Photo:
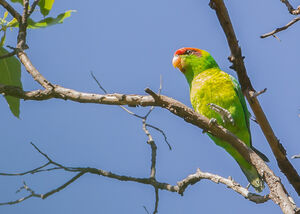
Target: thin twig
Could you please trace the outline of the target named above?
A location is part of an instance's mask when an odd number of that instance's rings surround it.
[[[39,171],[43,168],[49,165],[50,164],[52,163],[49,162],[41,166],[31,170],[25,172],[17,173],[0,173],[0,176],[22,176],[28,174],[33,174]]]
[[[17,200],[13,201],[0,203],[0,207],[2,205],[10,205],[19,203],[24,201],[32,197],[37,197],[43,199],[45,199],[50,196],[56,193],[65,188],[69,185],[75,181],[80,177],[86,173],[84,172],[80,172],[75,176],[73,177],[68,181],[62,185],[44,194],[38,194],[26,185],[25,181],[24,184],[24,186],[20,188],[23,189],[24,189],[31,193],[27,196]]]
[[[4,55],[0,56],[0,59],[4,59],[15,55],[17,52],[16,50],[13,51],[8,53]]]
[[[267,88],[266,88],[262,90],[257,92],[252,92],[254,91],[249,92],[251,98],[254,98],[259,96],[267,91]]]
[[[28,12],[28,17],[33,13],[40,0],[34,0],[34,1],[31,6],[29,11]]]
[[[150,214],[146,207],[147,206],[143,206],[143,207],[147,214]]]
[[[15,204],[20,203],[32,197],[33,197],[33,195],[29,195],[25,197],[23,197],[14,201],[5,202],[1,202],[0,205],[0,206],[7,205],[11,205]]]
[[[293,155],[291,158],[293,159],[300,158],[300,154],[296,155]]]
[[[136,117],[140,119],[142,119],[142,127],[144,131],[148,138],[147,144],[148,143],[151,147],[151,156],[150,179],[154,180],[155,181],[156,180],[155,175],[156,177],[156,163],[157,147],[152,136],[147,128],[148,126],[157,130],[161,132],[163,135],[170,149],[172,149],[167,141],[167,138],[164,132],[160,129],[154,126],[147,124],[146,120],[153,110],[155,106],[151,106],[151,107],[147,113],[143,116],[136,114],[125,107],[121,105],[120,106],[121,108],[131,115]],[[97,79],[93,73],[91,72],[92,77],[96,82],[99,88],[106,94],[107,94],[107,92]],[[154,213],[157,213],[158,205],[158,190],[159,189],[155,188],[156,199]],[[158,94],[160,94],[162,89],[162,78],[160,75],[160,86],[158,92]],[[144,207],[147,212],[148,212],[146,208],[147,207]]]
[[[155,207],[153,213],[154,214],[158,213],[158,209],[159,199],[159,189],[157,188],[155,188]]]
[[[69,185],[75,181],[83,175],[86,173],[84,172],[79,172],[78,174],[62,185],[57,188],[52,190],[53,191],[50,191],[45,194],[40,194],[40,197],[43,199],[45,199],[50,196],[54,194],[55,193],[56,193],[65,188]]]
[[[147,123],[146,126],[147,126],[156,130],[160,132],[163,136],[166,144],[168,145],[170,151],[171,149],[172,151],[172,148],[170,144],[167,139],[167,135],[165,134],[163,130],[162,130],[157,127]]]
[[[53,162],[48,156],[48,155],[42,152],[34,143],[30,142],[30,143],[35,149],[36,150],[41,154],[51,163]]]
[[[90,73],[92,77],[97,84],[100,89],[106,94],[108,93],[102,86],[98,80],[95,76],[92,71]]]
[[[265,38],[271,36],[276,36],[275,34],[281,31],[285,30],[300,20],[300,17],[297,17],[295,18],[287,24],[285,26],[277,28],[274,30],[268,33],[261,35],[260,38]]]

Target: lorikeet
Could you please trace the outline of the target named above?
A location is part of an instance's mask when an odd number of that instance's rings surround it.
[[[211,55],[206,51],[194,48],[181,48],[175,52],[173,59],[173,65],[181,71],[185,76],[190,87],[190,100],[195,111],[218,123],[233,133],[266,161],[268,161],[267,157],[257,150],[252,147],[249,120],[250,115],[247,108],[246,103],[239,84],[235,78],[221,70]],[[259,175],[255,167],[251,164],[233,147],[225,141],[208,134],[211,139],[219,146],[223,147],[237,162],[250,183],[254,187],[257,192],[261,192],[264,188],[264,183],[262,179]]]

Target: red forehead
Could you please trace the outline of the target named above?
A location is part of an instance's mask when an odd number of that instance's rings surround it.
[[[196,48],[186,47],[184,48],[179,49],[173,54],[176,55],[180,55],[185,54],[187,50],[191,50],[195,52],[199,52],[197,53],[201,54],[201,50]]]

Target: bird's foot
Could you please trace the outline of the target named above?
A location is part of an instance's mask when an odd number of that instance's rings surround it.
[[[211,118],[209,121],[209,126],[213,126],[211,125],[217,124],[217,120],[215,118]]]
[[[213,103],[209,103],[208,105],[210,108],[211,109],[220,115],[223,121],[223,123],[232,123],[230,124],[234,125],[234,120],[230,112],[224,108],[221,107]]]

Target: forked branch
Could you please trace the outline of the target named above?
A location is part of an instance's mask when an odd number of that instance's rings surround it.
[[[155,179],[151,176],[147,178],[139,178],[125,175],[121,175],[100,169],[87,167],[71,167],[65,166],[53,160],[45,153],[40,150],[37,146],[32,143],[34,147],[40,154],[46,158],[47,162],[41,166],[34,169],[26,172],[14,173],[1,173],[1,175],[8,176],[19,176],[31,173],[33,174],[51,170],[64,170],[68,172],[76,173],[76,175],[62,185],[47,192],[43,194],[37,193],[32,189],[25,183],[23,185],[18,191],[25,190],[29,193],[28,195],[19,199],[13,201],[5,202],[0,203],[0,205],[9,205],[13,204],[20,203],[30,198],[35,197],[45,199],[50,196],[62,190],[71,184],[75,181],[82,176],[86,174],[93,174],[111,178],[121,181],[130,181],[153,186],[155,190],[155,206],[154,213],[156,213],[158,208],[158,190],[164,190],[177,193],[183,195],[187,187],[201,181],[203,179],[210,180],[217,184],[221,183],[225,185],[229,188],[233,190],[247,199],[255,203],[263,203],[269,200],[269,195],[262,196],[249,192],[247,188],[243,187],[232,179],[230,178],[227,179],[215,174],[204,172],[197,168],[197,172],[188,176],[182,180],[177,182],[177,185],[172,185],[164,182],[160,182]],[[52,168],[45,168],[51,165],[55,166]]]

